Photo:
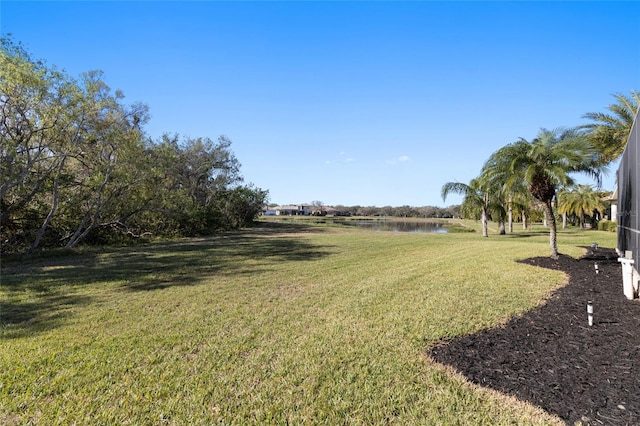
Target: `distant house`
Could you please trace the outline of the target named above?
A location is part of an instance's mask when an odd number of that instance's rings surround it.
[[[299,205],[289,205],[279,206],[275,207],[276,216],[277,215],[291,216],[298,215],[302,215],[306,216],[311,214],[311,206],[308,204],[301,204]]]
[[[350,216],[350,212],[346,211],[338,210],[330,206],[316,206],[303,203],[304,204],[288,205],[284,205],[272,207],[267,207],[263,208],[263,215],[268,216],[309,216],[313,215],[322,216],[328,215],[333,216]]]
[[[639,213],[640,195],[640,118],[640,109],[636,114],[635,120],[617,173],[617,196],[618,200],[617,217],[618,223],[617,227],[618,235],[617,249],[623,269],[623,286],[625,294],[629,299],[637,296],[640,277],[638,273],[638,267],[640,260],[640,217]]]
[[[616,189],[609,195],[601,199],[602,201],[611,203],[611,213],[610,220],[615,221],[617,221],[617,209],[618,191],[616,186]]]

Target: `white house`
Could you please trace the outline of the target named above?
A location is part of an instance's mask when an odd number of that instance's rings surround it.
[[[288,216],[297,215],[301,215],[306,216],[311,214],[311,206],[308,204],[301,204],[299,205],[289,205],[279,206],[275,207],[276,215],[284,215]]]

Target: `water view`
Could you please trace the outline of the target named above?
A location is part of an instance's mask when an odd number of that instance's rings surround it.
[[[446,224],[438,222],[418,221],[405,220],[401,221],[395,220],[359,220],[341,221],[335,220],[335,222],[347,226],[354,226],[379,231],[407,232],[430,233],[447,233],[448,229],[444,225]]]

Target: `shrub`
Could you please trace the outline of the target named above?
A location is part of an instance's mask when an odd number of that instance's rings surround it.
[[[599,222],[598,223],[598,230],[613,232],[617,232],[617,222],[608,220],[603,220]]]

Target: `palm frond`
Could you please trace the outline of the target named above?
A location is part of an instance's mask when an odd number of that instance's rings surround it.
[[[441,195],[444,202],[449,194],[454,193],[465,196],[472,191],[471,187],[469,185],[459,182],[449,182],[444,184],[441,190]]]
[[[614,95],[616,102],[607,107],[608,113],[598,112],[592,112],[582,115],[593,122],[580,126],[580,129],[589,131],[589,136],[594,146],[599,150],[599,162],[602,164],[608,164],[620,157],[626,145],[635,117],[637,111],[640,105],[640,92],[636,91],[630,91],[630,95],[626,95],[618,93]]]

